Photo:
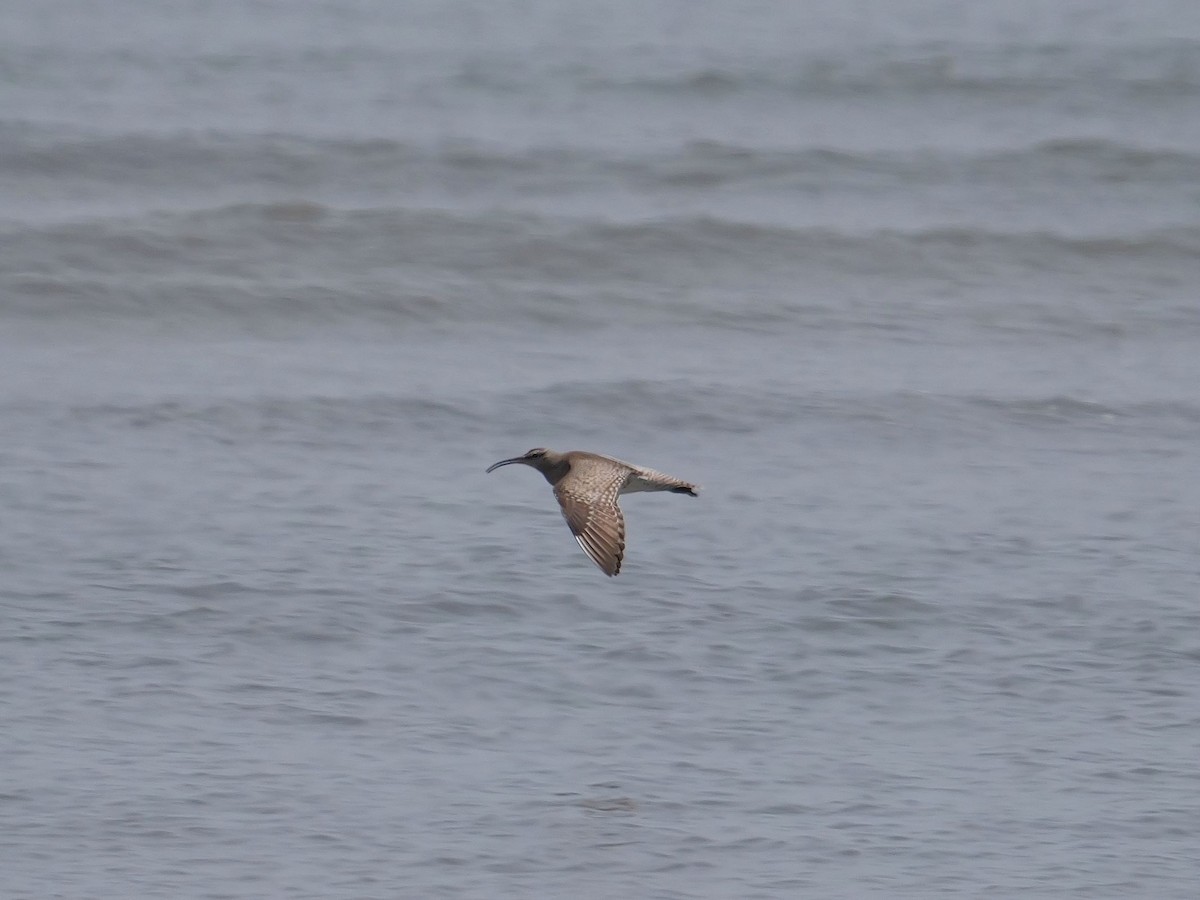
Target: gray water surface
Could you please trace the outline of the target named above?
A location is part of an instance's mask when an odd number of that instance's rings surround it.
[[[0,661],[0,895],[16,898],[864,898],[869,897],[1192,898],[1200,881],[1200,393],[1200,8],[1191,2],[962,4],[946,2],[758,4],[265,2],[49,4],[18,0],[0,34]],[[630,542],[620,578],[606,580],[575,546],[542,479],[524,469],[483,470],[532,446],[603,451],[701,483],[701,497],[625,497]]]

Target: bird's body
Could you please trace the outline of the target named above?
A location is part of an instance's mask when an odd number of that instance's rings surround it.
[[[696,496],[697,486],[681,479],[610,457],[585,451],[558,452],[536,447],[523,456],[500,461],[488,468],[488,472],[505,465],[520,463],[531,466],[541,472],[552,487],[568,525],[580,546],[606,575],[613,576],[619,573],[625,549],[625,523],[617,499],[622,494],[647,491],[668,491]]]

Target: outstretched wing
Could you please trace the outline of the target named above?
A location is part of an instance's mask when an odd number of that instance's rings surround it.
[[[590,484],[585,491],[564,478],[553,490],[570,530],[583,550],[607,576],[615,576],[620,571],[625,545],[625,525],[622,513],[617,503],[617,495],[626,473],[620,471],[619,476],[599,485]]]

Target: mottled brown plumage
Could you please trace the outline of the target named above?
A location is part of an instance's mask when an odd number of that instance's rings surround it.
[[[697,487],[689,482],[603,455],[582,451],[557,452],[543,448],[534,448],[522,456],[500,461],[487,468],[488,473],[499,467],[518,463],[528,465],[540,471],[551,485],[569,527],[582,549],[607,576],[619,574],[625,548],[625,524],[617,499],[622,494],[646,491],[668,491],[697,496]]]

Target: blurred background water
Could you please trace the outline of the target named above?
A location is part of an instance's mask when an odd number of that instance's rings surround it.
[[[599,898],[1189,897],[1200,882],[1200,477],[1200,6],[1189,0],[958,3],[947,0],[607,3],[284,0],[12,0],[0,31],[0,749],[0,864],[6,897]],[[540,477],[487,464],[537,445],[605,451],[703,484],[700,498],[628,497],[629,547],[622,576],[607,581],[576,548]]]

